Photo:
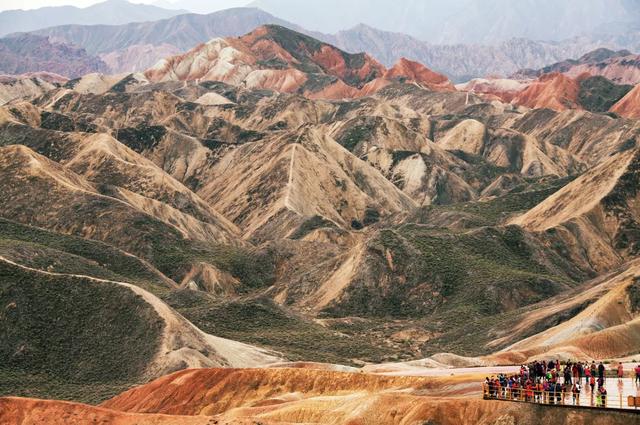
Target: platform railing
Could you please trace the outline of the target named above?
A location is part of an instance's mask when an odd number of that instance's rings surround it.
[[[569,389],[563,387],[563,391],[557,392],[552,390],[542,391],[533,389],[519,388],[513,388],[490,385],[483,383],[483,398],[488,399],[501,400],[560,406],[575,406],[597,408],[604,409],[609,408],[622,409],[640,412],[640,397],[635,397],[631,395],[625,396],[620,394],[608,393],[604,396],[600,395],[597,388],[592,391],[583,389],[580,393],[574,393]]]

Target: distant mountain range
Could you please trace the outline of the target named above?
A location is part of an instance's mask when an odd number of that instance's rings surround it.
[[[249,32],[260,25],[275,24],[295,30],[336,46],[350,53],[367,52],[386,66],[391,66],[403,57],[420,62],[437,72],[445,74],[456,83],[467,81],[473,78],[498,75],[511,75],[522,69],[541,69],[549,64],[562,62],[570,58],[577,58],[597,48],[627,49],[633,52],[640,51],[640,31],[633,29],[635,24],[627,24],[624,31],[616,30],[612,27],[609,34],[598,33],[567,39],[559,42],[535,41],[524,38],[513,38],[489,45],[469,44],[432,44],[403,33],[385,31],[363,24],[332,34],[310,31],[257,8],[233,8],[205,15],[189,13],[147,22],[132,22],[120,25],[84,25],[77,24],[61,25],[33,31],[37,35],[50,37],[52,42],[70,44],[81,47],[104,63],[110,73],[141,71],[153,65],[160,59],[183,52],[217,37],[238,36]],[[94,6],[105,7],[109,5],[117,9],[135,6],[124,1],[115,0]],[[54,71],[50,69],[28,69],[32,71]]]
[[[170,0],[157,0],[152,3],[153,5],[167,9],[178,9],[185,10],[191,13],[206,14],[225,9],[236,7],[243,7],[250,3],[251,0]]]
[[[578,37],[557,42],[534,41],[522,38],[510,39],[495,45],[461,44],[430,44],[404,34],[384,31],[364,25],[359,25],[354,28],[331,35],[315,35],[322,39],[350,52],[366,51],[386,65],[396,62],[399,57],[407,57],[425,64],[436,71],[444,73],[457,82],[466,81],[477,76],[500,75],[510,75],[524,68],[541,68],[549,64],[580,56],[600,47],[607,47],[613,49],[625,48],[634,51],[640,50],[640,32],[631,32],[621,36],[610,35],[606,36]]]
[[[50,7],[24,11],[17,10],[0,13],[0,36],[14,32],[25,32],[54,26],[74,24],[91,25],[119,25],[127,23],[155,21],[190,12],[204,14],[230,7],[257,7],[298,26],[323,33],[336,33],[362,24],[387,31],[404,33],[423,41],[435,44],[472,44],[497,45],[513,38],[524,38],[532,40],[560,41],[578,36],[609,35],[624,35],[631,30],[635,31],[640,18],[640,0],[481,0],[404,0],[393,4],[384,0],[307,0],[303,2],[296,0],[200,0],[156,1],[152,5],[134,4],[124,0],[108,0],[86,8],[70,7]]]
[[[237,36],[244,34],[261,25],[276,24],[305,33],[351,53],[367,52],[389,67],[403,57],[418,61],[438,72],[444,73],[457,83],[479,76],[494,75],[509,75],[526,68],[535,69],[573,57],[578,57],[598,47],[623,48],[640,51],[640,32],[599,37],[580,37],[558,43],[534,41],[523,39],[512,39],[496,45],[436,45],[427,43],[405,34],[384,31],[362,24],[335,34],[328,34],[309,31],[256,8],[234,8],[206,15],[185,14],[162,20],[113,26],[103,25],[67,25],[38,30],[36,34],[50,37],[56,41],[71,43],[85,48],[89,54],[98,55],[106,62],[112,72],[128,72],[145,69],[164,57],[184,51],[217,37]]]
[[[626,84],[636,84],[640,83],[640,55],[633,54],[627,50],[614,51],[606,48],[599,48],[584,55],[577,59],[569,59],[546,66],[536,70],[525,69],[520,71],[513,76],[516,78],[536,78],[544,74],[554,72],[559,72],[567,75],[571,77],[577,77],[585,73],[596,76],[602,76],[617,83]]]
[[[81,8],[70,6],[48,7],[31,10],[9,10],[0,13],[0,36],[16,32],[25,32],[59,25],[74,24],[92,25],[94,24],[117,25],[126,23],[158,20],[185,13],[185,10],[171,10],[149,5],[131,3],[125,0],[108,0],[89,7]]]
[[[304,0],[257,0],[250,4],[309,29],[325,32],[336,32],[362,23],[389,31],[403,32],[424,41],[437,44],[497,44],[513,38],[527,38],[533,40],[559,41],[577,36],[595,33],[611,33],[623,25],[637,23],[640,16],[640,1],[636,0],[464,0],[407,0],[392,3],[385,0]]]
[[[46,37],[29,34],[22,34],[10,37],[0,38],[0,73],[9,74],[21,74],[40,71],[51,72],[69,77],[78,77],[91,72],[108,72],[109,70],[106,64],[97,57],[89,55],[84,49],[57,42],[52,42]]]
[[[303,30],[297,26],[256,8],[233,8],[206,15],[194,14],[182,14],[171,18],[147,22],[139,22],[120,25],[63,25],[35,31],[35,34],[51,37],[56,40],[74,44],[83,47],[91,54],[103,54],[131,47],[137,45],[154,45],[169,44],[182,51],[187,50],[200,43],[208,41],[213,38],[243,35],[261,25],[270,24],[283,25],[295,30]]]

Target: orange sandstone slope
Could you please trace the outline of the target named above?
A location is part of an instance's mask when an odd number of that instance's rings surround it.
[[[637,85],[628,93],[611,108],[611,112],[614,112],[623,117],[639,119],[640,117],[640,84]]]
[[[0,399],[0,425],[29,425],[36,424],[59,425],[99,424],[120,425],[173,425],[177,424],[190,425],[203,425],[212,423],[210,418],[193,416],[146,415],[131,413],[125,413],[78,403],[9,397]]]
[[[436,91],[455,91],[456,89],[446,76],[435,72],[429,69],[420,63],[403,58],[401,58],[397,63],[384,74],[384,79],[389,80],[395,80],[395,79],[412,81],[423,87]]]
[[[582,109],[578,103],[579,85],[579,79],[573,79],[560,73],[550,73],[542,76],[513,97],[512,103],[525,106],[532,108],[547,108],[558,111],[562,111],[568,109]]]
[[[345,393],[335,396],[304,399],[304,394],[297,393],[281,397],[275,397],[260,403],[230,409],[221,415],[205,416],[170,415],[151,413],[129,413],[75,403],[15,398],[0,398],[0,424],[23,425],[82,425],[86,424],[135,425],[281,425],[305,424],[332,425],[338,424],[357,425],[365,424],[388,425],[407,425],[431,423],[442,425],[512,424],[525,425],[562,425],[579,424],[602,425],[626,425],[634,422],[638,416],[632,412],[583,410],[484,400],[479,397],[473,399],[455,398],[435,398],[395,391],[379,392],[360,391],[356,393]]]
[[[578,423],[598,425],[619,425],[631,423],[636,417],[634,413],[602,412],[584,410],[560,409],[531,405],[482,400],[478,380],[483,379],[477,375],[434,378],[400,376],[396,377],[309,369],[200,369],[182,371],[159,379],[151,383],[128,391],[104,403],[101,407],[131,413],[208,416],[223,423],[227,421],[237,423],[250,419],[262,424],[375,424],[379,425],[436,423],[440,425],[511,424],[567,425]]]
[[[399,79],[417,84],[428,89],[440,91],[456,91],[454,87],[445,76],[436,73],[418,63],[403,59],[389,70],[365,53],[350,54],[313,38],[276,25],[264,25],[241,37],[214,39],[183,54],[164,59],[144,73],[150,81],[157,82],[168,81],[213,80],[254,89],[271,89],[281,92],[305,94],[309,97],[331,99],[359,97],[369,95]]]

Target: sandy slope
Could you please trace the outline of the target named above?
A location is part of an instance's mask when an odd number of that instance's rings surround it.
[[[630,298],[629,287],[636,284],[640,276],[640,263],[636,260],[629,264],[620,272],[584,290],[577,290],[569,303],[577,304],[588,303],[587,307],[577,315],[562,323],[533,336],[520,341],[489,357],[502,362],[520,362],[537,357],[547,358],[552,357],[588,359],[605,359],[622,357],[636,353],[640,344],[640,315]],[[570,307],[565,304],[551,304],[527,315],[518,326],[522,328],[533,325],[537,319],[551,315],[555,309]]]
[[[328,397],[316,397],[300,401],[294,396],[269,399],[253,406],[239,407],[214,417],[127,413],[113,410],[71,403],[11,398],[0,399],[0,421],[20,425],[38,425],[44,420],[51,424],[79,425],[89,423],[106,423],[120,425],[206,424],[211,425],[286,425],[301,424],[336,425],[341,424],[356,425],[365,424],[388,425],[419,425],[427,423],[436,423],[442,425],[573,425],[629,425],[637,419],[634,413],[603,412],[556,408],[494,401],[455,399],[438,399],[399,393],[373,393],[364,391],[353,394]]]

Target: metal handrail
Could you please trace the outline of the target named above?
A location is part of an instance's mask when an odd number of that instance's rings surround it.
[[[640,412],[638,403],[634,403],[634,406],[626,406],[632,401],[628,398],[634,396],[624,396],[617,394],[608,394],[603,398],[598,395],[598,390],[575,393],[571,391],[565,391],[564,386],[562,392],[550,391],[543,391],[523,388],[495,387],[483,383],[483,398],[487,399],[523,402],[556,406],[570,406],[596,408],[601,409],[610,408],[621,409]],[[625,398],[628,400],[625,405]]]

